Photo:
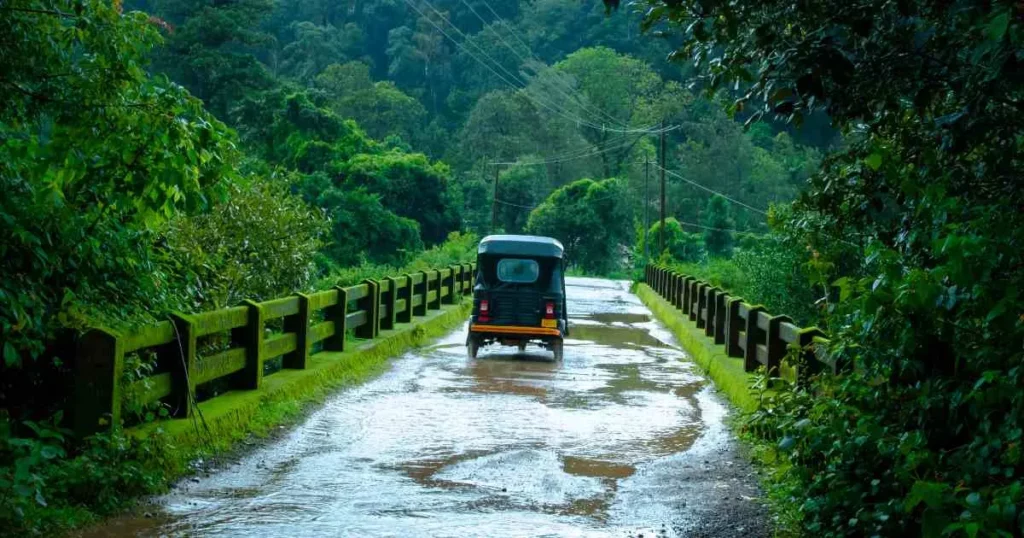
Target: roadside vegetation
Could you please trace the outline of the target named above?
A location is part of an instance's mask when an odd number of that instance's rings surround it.
[[[829,153],[797,201],[771,219],[773,236],[762,246],[736,253],[731,264],[716,262],[690,268],[780,312],[801,314],[793,299],[817,305],[807,313],[831,334],[829,352],[847,367],[845,376],[820,378],[807,390],[783,391],[749,418],[748,430],[767,445],[786,473],[770,492],[773,498],[786,500],[791,527],[812,536],[1015,536],[1024,533],[1021,442],[1024,401],[1021,345],[1024,341],[1022,169],[1022,10],[1018,2],[897,2],[679,1],[641,0],[647,24],[679,39],[678,57],[696,60],[706,90],[729,89],[733,96],[732,112],[799,122],[824,110],[843,134],[847,144]],[[749,266],[740,255],[760,249],[766,262]],[[777,292],[802,289],[787,298]]]

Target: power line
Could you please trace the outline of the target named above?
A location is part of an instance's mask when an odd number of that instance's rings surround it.
[[[711,227],[689,222],[681,221],[676,221],[681,225],[689,226],[701,229],[715,231],[734,233],[748,233],[747,231],[743,231],[732,229],[727,229]]]
[[[495,202],[505,205],[525,209],[531,211],[540,207],[543,203],[533,206],[528,206],[514,203],[498,199],[495,199]],[[621,197],[621,194],[617,194],[596,199],[584,199],[579,201],[590,203],[599,202]]]
[[[483,0],[483,3],[500,24],[506,28],[509,32],[527,52],[531,59],[542,64],[544,63],[533,52],[531,48],[518,34],[493,8],[486,0]],[[595,109],[598,115],[602,115],[614,123],[627,128],[628,124],[616,118],[609,113],[600,108],[595,106],[593,110],[589,108],[581,95],[567,83],[563,87],[576,96],[576,100],[580,107],[592,114]],[[528,60],[523,56],[502,37],[492,25],[492,31],[502,44],[526,65]],[[466,0],[461,0],[464,5],[483,23],[487,26],[487,21],[481,16],[477,12]],[[571,100],[573,99],[566,93],[559,90],[562,95]],[[556,78],[556,82],[562,82],[561,79]]]
[[[460,49],[465,52],[475,61],[483,66],[510,87],[516,90],[522,90],[525,97],[532,102],[570,121],[590,127],[594,129],[611,132],[632,133],[650,132],[644,129],[617,129],[595,124],[577,116],[554,104],[543,100],[525,91],[527,84],[516,75],[512,73],[470,39],[468,35],[456,26],[428,0],[420,0],[425,4],[443,21],[463,38],[463,42],[467,42],[471,45],[485,58],[492,63],[521,86],[515,84],[499,73],[490,65],[482,60],[453,37],[415,5],[412,0],[404,0],[407,5],[416,12]]]
[[[686,178],[678,173],[663,167],[660,164],[652,163],[658,168],[670,175],[712,194],[719,195],[728,201],[757,213],[767,216],[767,212],[737,200],[723,193],[714,190],[692,180]]]
[[[404,0],[406,4],[460,49],[465,52],[475,61],[484,67],[510,87],[517,90],[522,89],[499,73],[489,64],[485,62],[453,37],[415,5],[412,0]],[[580,118],[568,115],[558,108],[528,94],[524,93],[525,97],[533,103],[559,115],[572,122],[581,122]],[[423,1],[446,23],[465,38],[467,36],[446,18],[431,4]],[[501,69],[507,73],[509,72],[470,40],[469,42],[487,58]],[[522,83],[515,75],[508,74],[514,79]]]
[[[492,165],[519,166],[536,166],[566,162],[586,158],[597,156],[612,151],[625,148],[633,145],[632,141],[626,141],[622,143],[614,146],[606,146],[603,148],[589,148],[587,153],[580,153],[552,158],[541,161],[527,162],[518,161],[504,162],[491,162],[487,164]]]

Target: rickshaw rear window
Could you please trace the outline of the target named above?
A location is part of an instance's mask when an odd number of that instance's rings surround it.
[[[540,271],[539,265],[537,261],[529,259],[525,259],[506,258],[500,260],[497,265],[497,276],[500,281],[510,283],[533,283],[538,280]]]

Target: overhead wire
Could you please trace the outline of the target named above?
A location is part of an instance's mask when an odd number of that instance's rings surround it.
[[[407,5],[421,16],[432,26],[475,61],[484,67],[510,87],[517,90],[523,89],[511,82],[504,76],[496,71],[492,66],[481,59],[452,36],[415,5],[412,0],[403,0]],[[524,96],[533,103],[554,113],[574,123],[587,123],[580,118],[574,117],[560,109],[524,91]],[[468,37],[446,18],[431,4],[425,0],[422,0],[443,20],[464,38]],[[508,72],[500,63],[496,61],[472,41],[466,40],[503,71]],[[508,75],[523,84],[515,75]]]
[[[581,94],[567,83],[563,87],[575,96],[577,104],[584,110],[592,114],[596,111],[597,115],[601,116],[622,127],[628,127],[628,123],[618,119],[599,107],[590,108]],[[531,48],[518,34],[493,8],[487,1],[483,0],[483,3],[499,23],[506,28],[509,32],[527,52],[533,61],[544,64],[533,52]],[[510,44],[504,39],[492,24],[491,29],[500,42],[520,60],[525,66],[529,60],[523,56]],[[488,25],[486,21],[467,0],[460,0],[483,24]],[[566,93],[556,88],[562,95],[571,100],[574,99]],[[556,78],[556,82],[565,82]]]
[[[525,90],[527,84],[492,57],[478,45],[468,38],[470,37],[455,25],[439,10],[428,0],[420,0],[443,21],[463,38],[463,42],[459,42],[433,20],[410,0],[403,0],[406,4],[460,49],[465,52],[475,61],[484,67],[510,87],[517,90],[523,90],[524,97],[538,105],[572,122],[590,127],[596,130],[615,132],[650,132],[640,129],[620,130],[597,124],[588,121],[536,96]],[[467,48],[463,43],[469,43],[485,58],[506,74],[507,78],[496,71],[493,67]],[[520,84],[518,85],[509,81],[509,77]]]
[[[767,212],[761,209],[752,206],[729,196],[723,193],[705,186],[695,181],[689,179],[676,172],[663,167],[655,162],[649,163],[656,168],[663,171],[668,174],[689,184],[712,194],[718,195],[730,202],[760,214],[767,216]]]
[[[537,166],[567,162],[597,156],[602,154],[632,146],[635,142],[618,140],[619,144],[612,146],[607,145],[602,148],[589,148],[585,152],[553,157],[540,161],[527,162],[519,161],[495,162],[489,162],[488,165],[517,166]]]

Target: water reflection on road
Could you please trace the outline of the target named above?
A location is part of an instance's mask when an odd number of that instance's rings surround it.
[[[190,480],[157,501],[163,514],[151,519],[122,521],[97,530],[98,535],[133,536],[184,535],[225,536],[634,536],[676,535],[682,521],[698,526],[706,506],[701,489],[722,486],[711,477],[688,488],[676,483],[729,438],[721,423],[725,411],[692,363],[687,362],[666,331],[629,292],[626,283],[591,279],[570,279],[568,291],[572,327],[562,364],[552,362],[550,353],[534,347],[519,355],[513,348],[488,347],[475,362],[465,358],[465,326],[432,346],[396,359],[388,373],[364,385],[338,394],[286,436],[199,481]]]

